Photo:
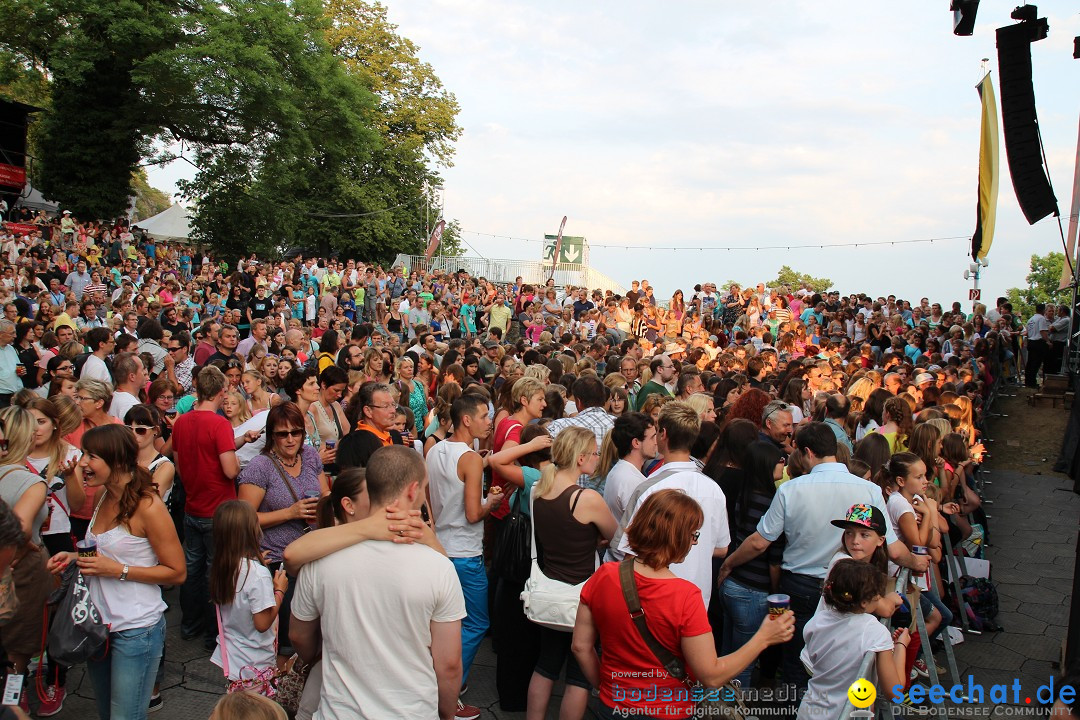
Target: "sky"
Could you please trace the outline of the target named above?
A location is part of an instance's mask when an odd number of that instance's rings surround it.
[[[491,258],[540,259],[544,233],[555,233],[564,214],[567,234],[587,237],[592,267],[628,287],[631,279],[648,279],[661,298],[704,281],[753,283],[773,279],[781,265],[831,280],[840,291],[966,301],[969,241],[975,222],[979,146],[981,59],[988,62],[1000,101],[994,29],[1007,24],[1016,0],[982,0],[973,37],[954,37],[948,0],[871,3],[835,0],[624,2],[484,0],[390,0],[388,15],[458,98],[463,131],[451,168],[443,170],[445,216],[461,222],[467,253]],[[1034,87],[1050,174],[1068,230],[1080,111],[1080,61],[1072,58],[1073,38],[1080,34],[1080,9],[1073,0],[1054,0],[1038,4],[1050,27],[1049,37],[1032,45]],[[1062,248],[1057,222],[1051,217],[1029,227],[1015,199],[1002,139],[997,231],[981,281],[984,301],[1023,284],[1030,257]],[[169,192],[191,167],[177,163],[150,171],[152,184]],[[815,245],[812,249],[724,250],[780,245]],[[898,245],[828,247],[858,242],[891,242]],[[957,237],[925,244],[904,241]]]

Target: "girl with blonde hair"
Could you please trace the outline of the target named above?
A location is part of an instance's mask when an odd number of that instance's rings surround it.
[[[587,428],[569,427],[560,432],[551,447],[552,464],[545,467],[531,494],[533,528],[538,550],[543,549],[545,560],[544,573],[547,577],[573,585],[583,583],[595,572],[598,546],[612,538],[618,524],[600,494],[593,490],[581,488],[577,483],[581,475],[592,475],[598,466],[599,454],[594,433]],[[583,717],[591,686],[570,650],[571,634],[541,627],[539,658],[530,682],[528,694],[528,718],[546,717],[547,707],[555,682],[566,667],[566,688],[563,695],[561,713],[565,717]]]
[[[231,391],[226,393],[221,408],[224,415],[229,421],[233,428],[238,427],[252,417],[251,412],[246,399],[240,391]]]

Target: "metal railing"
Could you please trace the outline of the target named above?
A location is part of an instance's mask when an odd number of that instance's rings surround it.
[[[407,273],[415,270],[422,273],[439,272],[451,273],[464,268],[472,277],[483,277],[495,283],[511,283],[520,276],[525,284],[543,285],[551,274],[551,264],[540,261],[486,258],[471,256],[430,258],[398,254],[394,261],[393,267],[403,267]],[[555,283],[559,287],[585,287],[591,290],[610,291],[617,294],[625,294],[626,290],[624,286],[585,263],[559,263],[554,274]]]

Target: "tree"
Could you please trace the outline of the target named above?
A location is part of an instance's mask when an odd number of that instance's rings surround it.
[[[1033,316],[1035,303],[1055,303],[1068,302],[1071,290],[1058,291],[1062,270],[1065,263],[1065,255],[1060,252],[1051,252],[1044,256],[1032,255],[1029,264],[1030,271],[1026,277],[1027,287],[1019,288],[1009,288],[1005,293],[1013,308],[1014,315],[1025,319]]]
[[[145,169],[141,168],[134,174],[132,181],[135,201],[134,221],[145,219],[153,216],[167,209],[172,205],[172,201],[168,194],[150,185]]]
[[[419,60],[415,43],[397,34],[397,26],[389,22],[384,5],[356,0],[326,0],[326,11],[331,23],[326,35],[332,52],[343,60],[349,72],[362,79],[378,99],[370,115],[374,127],[378,130],[389,147],[429,153],[439,165],[450,166],[454,150],[453,143],[460,137],[462,130],[455,120],[460,108],[455,96],[446,90],[430,65]]]
[[[461,257],[465,255],[465,251],[461,239],[461,231],[460,222],[456,219],[447,222],[443,232],[439,247],[436,251],[436,256],[451,257]]]
[[[829,289],[832,285],[832,281],[827,278],[816,278],[808,274],[798,272],[784,264],[780,269],[776,279],[768,283],[768,287],[777,287],[785,285],[794,291],[804,286],[816,292],[823,292]]]

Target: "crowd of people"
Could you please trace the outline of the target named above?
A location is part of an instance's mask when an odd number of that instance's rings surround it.
[[[873,619],[923,609],[934,646],[951,619],[937,572],[921,593],[901,598],[891,589],[898,566],[922,573],[942,561],[944,535],[969,554],[980,553],[986,526],[971,476],[983,455],[979,426],[983,405],[996,381],[1017,379],[1026,352],[1028,384],[1061,358],[1052,314],[1023,326],[1003,297],[992,310],[836,291],[704,283],[663,303],[644,279],[622,294],[441,272],[427,273],[338,258],[241,259],[235,265],[193,247],[156,242],[125,222],[81,222],[66,212],[59,218],[38,217],[33,232],[6,232],[0,252],[0,494],[26,534],[12,575],[19,609],[0,630],[0,644],[15,672],[31,676],[21,708],[47,718],[63,707],[67,669],[42,653],[43,607],[58,572],[76,562],[110,631],[107,651],[87,662],[100,718],[137,719],[160,707],[165,631],[163,587],[178,586],[183,638],[203,638],[223,672],[222,688],[262,687],[295,656],[311,666],[298,718],[476,718],[480,711],[466,703],[471,666],[486,635],[493,641],[500,708],[544,718],[557,680],[565,679],[560,717],[691,716],[697,687],[794,685],[799,717],[838,717],[864,652],[878,652],[877,673],[888,686],[927,675],[906,629],[891,634]],[[559,629],[531,622],[521,599],[531,568],[495,562],[524,516],[532,527],[536,572],[580,592],[575,624]],[[653,649],[657,642],[689,672],[677,678]],[[640,604],[651,642],[628,610],[630,588]],[[770,615],[769,596],[788,596],[789,610]]]

